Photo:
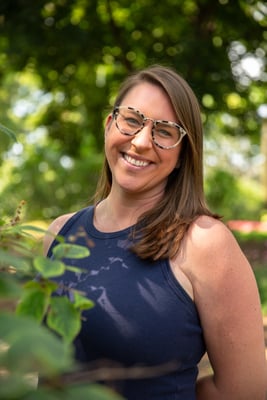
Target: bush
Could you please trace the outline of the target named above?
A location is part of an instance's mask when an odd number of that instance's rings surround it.
[[[217,213],[223,216],[226,221],[234,219],[243,219],[247,220],[250,219],[259,220],[263,202],[262,196],[262,192],[256,183],[245,179],[238,178],[227,171],[218,169],[215,169],[209,176],[205,184],[207,201],[211,209]]]
[[[67,268],[75,271],[75,268],[66,266],[61,260],[66,255],[73,258],[80,258],[88,256],[89,249],[83,247],[64,243],[61,238],[57,238],[60,242],[54,249],[54,260],[48,259],[41,255],[40,244],[36,239],[34,233],[43,234],[43,230],[33,226],[27,226],[20,223],[20,215],[22,206],[21,204],[14,216],[9,222],[0,220],[0,361],[0,400],[78,400],[116,400],[123,399],[108,388],[91,382],[90,373],[85,374],[83,380],[75,381],[77,370],[72,343],[81,328],[81,311],[93,307],[93,303],[79,293],[72,291],[72,302],[66,297],[56,297],[52,295],[57,286],[52,278],[63,274]],[[38,375],[42,378],[37,386]],[[97,378],[96,372],[93,378]],[[68,378],[64,379],[66,373]]]

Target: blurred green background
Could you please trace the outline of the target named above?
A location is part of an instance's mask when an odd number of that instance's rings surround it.
[[[110,109],[119,84],[129,72],[156,63],[174,67],[192,86],[201,104],[205,135],[205,184],[208,201],[213,210],[223,215],[225,219],[261,219],[265,215],[266,201],[264,168],[267,149],[263,139],[266,122],[267,84],[266,56],[267,48],[267,3],[263,1],[243,0],[166,0],[162,3],[155,0],[141,0],[137,2],[105,0],[9,0],[0,4],[0,123],[15,131],[18,140],[15,144],[8,136],[0,133],[1,168],[0,173],[0,202],[2,215],[11,215],[21,199],[27,201],[26,220],[50,220],[62,213],[76,210],[87,205],[94,191],[103,155],[103,122]]]
[[[204,127],[205,187],[208,202],[213,211],[223,216],[225,220],[248,220],[267,221],[267,2],[251,0],[135,0],[1,0],[0,5],[0,222],[12,216],[22,200],[26,201],[26,206],[22,208],[22,221],[46,227],[52,219],[63,213],[75,211],[89,204],[95,189],[103,157],[103,129],[105,117],[111,108],[119,84],[130,72],[156,63],[174,67],[191,85],[200,102]],[[267,317],[267,232],[236,232],[234,234],[253,267],[260,294],[263,314]],[[1,129],[3,125],[15,133],[17,141]],[[265,335],[267,345],[267,325]]]

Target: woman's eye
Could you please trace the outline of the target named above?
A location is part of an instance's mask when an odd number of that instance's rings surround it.
[[[157,129],[157,133],[163,137],[172,137],[172,133],[171,132],[164,129]]]
[[[141,122],[140,124],[140,121],[132,117],[129,117],[125,118],[125,119],[128,125],[135,126],[140,126]]]

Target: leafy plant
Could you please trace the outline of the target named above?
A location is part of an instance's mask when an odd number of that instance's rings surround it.
[[[84,400],[118,400],[122,398],[110,389],[92,382],[88,373],[87,380],[79,383],[72,381],[72,373],[77,372],[77,366],[74,360],[73,341],[81,327],[81,311],[93,307],[93,302],[76,291],[72,292],[71,301],[66,297],[56,297],[52,295],[58,285],[52,278],[62,275],[67,270],[76,271],[74,267],[67,266],[60,260],[65,256],[73,258],[80,258],[89,256],[89,250],[81,246],[64,243],[63,238],[57,237],[59,243],[54,249],[54,260],[48,259],[40,254],[40,244],[35,237],[35,233],[44,233],[43,229],[20,223],[20,216],[24,201],[18,208],[13,218],[9,221],[1,220],[0,225],[0,374],[0,400],[56,400]],[[68,382],[61,377],[68,373]],[[38,376],[42,377],[37,385]]]

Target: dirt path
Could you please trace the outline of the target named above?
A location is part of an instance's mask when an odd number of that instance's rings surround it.
[[[212,373],[212,369],[211,367],[207,356],[205,356],[201,361],[201,362],[199,365],[199,377],[211,374]],[[267,360],[267,317],[266,315],[263,319],[264,327],[265,342],[265,346],[266,362]]]

